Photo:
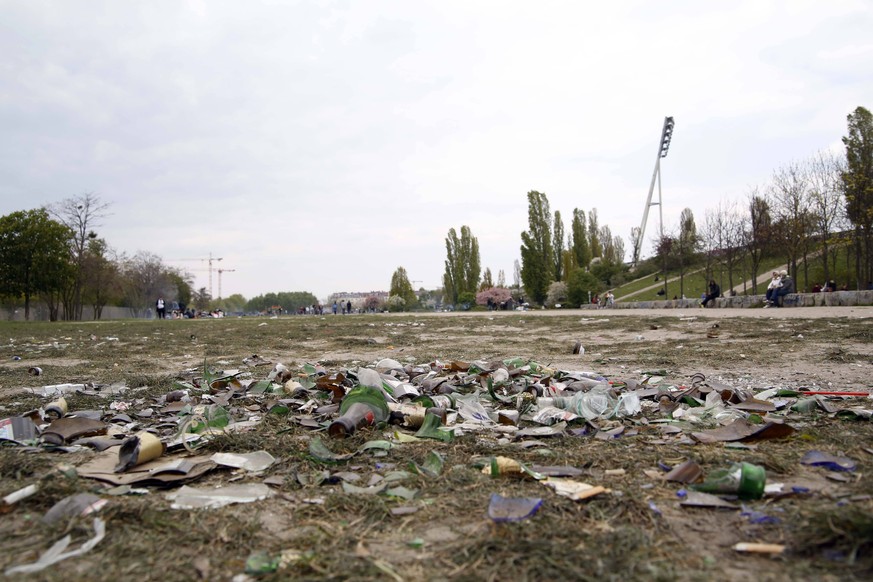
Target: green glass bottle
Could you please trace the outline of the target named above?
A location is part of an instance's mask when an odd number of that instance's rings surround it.
[[[693,489],[705,492],[737,495],[741,499],[760,499],[764,493],[766,478],[766,473],[763,467],[745,462],[733,464],[729,467],[713,471],[701,484],[692,485]]]
[[[328,427],[329,436],[342,438],[353,435],[359,427],[369,426],[386,421],[390,414],[384,394],[377,388],[366,386],[358,386],[350,391],[343,399],[339,411],[341,416]]]

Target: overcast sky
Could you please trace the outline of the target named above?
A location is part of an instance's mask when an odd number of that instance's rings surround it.
[[[519,257],[520,233],[527,228],[527,191],[540,190],[568,222],[574,208],[597,209],[601,223],[625,238],[641,220],[665,115],[676,117],[674,140],[662,167],[665,226],[675,225],[682,209],[690,206],[698,222],[721,200],[743,199],[752,186],[764,184],[775,168],[827,148],[840,149],[848,114],[858,106],[873,107],[873,3],[866,1],[604,2],[353,1],[341,2],[0,0],[0,214],[37,207],[91,191],[113,206],[98,231],[119,252],[151,251],[173,265],[199,270],[206,264],[182,258],[223,257],[222,295],[307,290],[322,298],[335,291],[388,290],[393,270],[403,265],[417,288],[441,285],[447,230],[467,224],[479,241],[482,265],[512,282],[513,261]],[[647,233],[657,232],[657,212],[651,213]],[[198,286],[207,286],[207,274],[195,271]]]

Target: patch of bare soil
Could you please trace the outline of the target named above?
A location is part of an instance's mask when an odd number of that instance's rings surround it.
[[[63,450],[9,445],[0,447],[0,497],[35,483],[39,491],[16,504],[0,506],[0,569],[32,561],[67,533],[76,545],[93,535],[93,515],[67,517],[49,526],[40,519],[57,502],[74,493],[93,493],[109,501],[97,515],[106,522],[107,536],[87,554],[58,563],[33,577],[42,580],[228,580],[243,573],[256,553],[272,564],[258,579],[451,580],[649,580],[654,579],[869,580],[873,559],[873,486],[867,476],[873,469],[872,422],[836,414],[837,409],[873,407],[868,398],[827,400],[830,409],[773,413],[796,429],[789,437],[738,444],[698,442],[689,434],[715,425],[670,422],[655,400],[645,400],[642,415],[593,423],[603,429],[624,428],[619,437],[607,438],[582,421],[571,422],[559,435],[515,437],[511,431],[465,429],[451,443],[428,439],[405,442],[415,431],[393,426],[363,430],[346,439],[333,439],[300,423],[301,414],[324,420],[300,400],[279,415],[269,411],[285,395],[229,394],[223,389],[190,392],[198,399],[228,397],[225,407],[235,420],[257,419],[248,430],[213,437],[198,453],[268,451],[277,461],[262,473],[217,468],[188,484],[200,488],[269,482],[274,495],[267,500],[212,509],[172,509],[164,488],[146,485],[146,495],[112,495],[106,482],[76,476],[74,469],[98,454],[87,448]],[[663,377],[665,385],[691,386],[695,372],[711,383],[755,392],[769,388],[870,392],[873,388],[873,310],[861,308],[777,310],[584,311],[254,318],[216,320],[37,324],[1,324],[3,337],[13,340],[0,348],[0,419],[24,413],[49,403],[33,392],[51,384],[127,385],[129,392],[110,398],[76,393],[66,396],[70,411],[97,410],[113,417],[112,402],[126,402],[132,423],[117,425],[128,433],[148,427],[165,436],[179,416],[161,412],[164,396],[183,382],[203,381],[206,374],[235,369],[261,381],[279,361],[305,382],[314,364],[331,373],[369,366],[384,358],[431,370],[456,362],[493,361],[519,357],[554,370],[595,372],[619,383]],[[683,485],[662,480],[663,469],[688,459],[698,462],[705,475],[740,460],[765,467],[768,483],[784,483],[783,493],[740,503],[733,510],[681,506]],[[561,497],[532,477],[484,474],[481,466],[497,455],[534,467],[563,466],[578,470],[574,479],[610,490],[580,502]],[[533,517],[513,523],[495,523],[486,514],[492,495],[541,498],[544,504]],[[800,464],[812,449],[854,460],[855,469],[841,472]],[[786,552],[776,556],[737,553],[732,547],[741,541],[783,544]],[[334,454],[354,455],[343,460],[319,458],[309,447],[318,436]],[[519,399],[508,391],[494,407],[514,409]],[[437,473],[421,471],[435,453],[445,462]],[[394,447],[361,448],[373,440],[393,441]],[[43,376],[29,376],[28,367],[42,366]],[[313,391],[324,406],[330,394]],[[522,419],[520,429],[539,426]],[[571,353],[578,340],[585,353]]]

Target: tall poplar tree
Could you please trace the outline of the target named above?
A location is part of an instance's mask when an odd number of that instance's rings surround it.
[[[587,230],[587,224],[585,212],[577,208],[573,212],[573,217],[571,225],[572,247],[576,262],[578,266],[586,270],[588,269],[591,259],[591,255]]]
[[[560,212],[556,210],[554,213],[553,234],[553,239],[552,250],[553,254],[554,276],[554,281],[562,281],[564,240],[564,228]]]
[[[541,304],[545,303],[549,284],[553,281],[554,267],[552,244],[551,221],[552,217],[550,212],[548,199],[545,194],[535,191],[531,191],[527,194],[529,205],[529,230],[521,233],[522,242],[521,249],[521,278],[527,293],[534,302]]]
[[[473,236],[469,227],[465,225],[461,227],[460,238],[454,228],[450,228],[446,241],[447,257],[445,263],[445,272],[443,278],[443,283],[446,299],[453,304],[457,304],[462,293],[476,293],[479,285],[481,269],[479,247],[477,238]]]

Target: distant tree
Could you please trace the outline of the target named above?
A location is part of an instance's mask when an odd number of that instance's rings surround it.
[[[811,203],[808,194],[809,185],[803,167],[798,163],[793,162],[776,170],[772,177],[770,185],[770,196],[773,201],[773,208],[777,225],[775,231],[777,240],[786,256],[789,270],[796,280],[797,275],[798,261],[804,251],[812,230],[812,222],[810,209]]]
[[[194,285],[193,278],[189,273],[173,268],[164,267],[166,276],[168,280],[171,289],[168,296],[180,305],[186,307],[191,306],[194,293]]]
[[[510,290],[506,288],[497,286],[482,290],[476,296],[475,300],[476,304],[483,306],[488,305],[488,300],[490,299],[493,306],[498,307],[511,299],[512,295]]]
[[[585,212],[577,208],[573,212],[573,217],[571,225],[572,248],[577,265],[584,269],[588,269],[592,257],[590,247]]]
[[[195,309],[202,311],[209,311],[212,298],[206,286],[201,288],[193,292],[192,299]]]
[[[553,254],[554,276],[555,281],[562,281],[564,239],[564,227],[560,212],[556,210],[554,213],[552,250]]]
[[[50,214],[70,228],[72,233],[69,243],[73,272],[73,276],[68,287],[64,291],[64,320],[82,320],[83,305],[82,294],[85,283],[85,275],[84,271],[89,242],[99,237],[94,229],[99,226],[99,220],[106,216],[107,211],[110,205],[102,201],[97,194],[89,192],[74,196],[48,207]]]
[[[167,301],[174,301],[176,288],[162,259],[156,254],[144,251],[140,251],[130,258],[123,257],[120,262],[121,266],[122,290],[124,301],[136,314],[140,315],[148,308],[154,309],[156,299],[161,296]]]
[[[521,266],[519,260],[515,258],[513,265],[513,285],[516,290],[520,290],[521,286]]]
[[[529,210],[528,208],[529,230],[521,234],[522,241],[521,252],[522,263],[521,270],[521,278],[527,293],[532,300],[542,305],[546,298],[548,286],[553,279],[554,272],[551,227],[551,215],[546,194],[531,190],[528,194]]]
[[[688,266],[693,263],[700,244],[699,238],[692,210],[689,208],[685,208],[680,215],[679,230],[677,239],[676,250],[679,264],[680,282],[680,295],[684,297],[684,277],[687,271]]]
[[[450,228],[446,241],[447,257],[445,263],[445,272],[443,278],[443,284],[447,300],[454,304],[458,302],[459,294],[466,292],[474,292],[478,289],[481,269],[478,239],[473,236],[469,227],[465,225],[461,227],[460,238],[454,228]]]
[[[99,320],[102,316],[103,308],[109,303],[115,301],[121,297],[121,284],[118,265],[110,256],[110,251],[104,238],[89,239],[87,249],[82,264],[82,281],[81,298],[83,303],[91,307],[93,320]]]
[[[247,303],[246,298],[242,295],[237,293],[221,300],[221,307],[225,312],[231,313],[244,311]]]
[[[498,287],[504,288],[506,287],[506,283],[504,270],[500,269],[498,272],[497,284],[495,285]]]
[[[599,237],[598,215],[596,209],[592,209],[589,213],[589,223],[588,230],[590,254],[591,258],[602,257],[602,242]]]
[[[749,192],[747,200],[748,218],[743,236],[743,241],[745,245],[750,264],[752,283],[752,293],[757,295],[757,278],[761,262],[771,243],[772,237],[772,221],[770,209],[770,203],[766,193],[761,193],[756,186]]]
[[[16,299],[20,297],[24,300],[25,319],[29,320],[32,299],[40,294],[56,296],[70,278],[71,268],[67,245],[71,235],[70,229],[61,223],[51,219],[45,209],[14,212],[0,218],[0,295]],[[51,319],[57,319],[55,310]]]
[[[568,248],[563,251],[562,256],[562,281],[566,281],[569,276],[569,274],[579,266],[576,260],[576,256],[572,249]]]
[[[413,308],[417,304],[417,299],[413,288],[410,282],[405,268],[401,266],[396,269],[392,276],[389,294],[389,300],[391,296],[402,298],[403,302],[400,310],[408,310]]]
[[[845,200],[843,194],[841,175],[845,170],[843,160],[828,151],[820,151],[806,162],[806,173],[809,183],[809,192],[815,233],[820,237],[822,250],[820,254],[823,268],[824,280],[831,280],[829,253],[836,231],[845,225]]]
[[[598,279],[591,273],[580,267],[570,273],[567,282],[567,300],[569,305],[576,306],[580,306],[589,303],[589,292],[592,296],[600,291],[602,285]]]
[[[374,295],[370,295],[365,298],[363,304],[363,308],[367,311],[381,311],[384,307],[383,301],[379,297]]]
[[[630,238],[632,245],[632,261],[633,265],[637,265],[639,263],[641,250],[643,241],[641,236],[642,232],[640,227],[632,227]]]
[[[566,282],[560,281],[555,281],[549,285],[549,288],[547,294],[546,305],[553,307],[561,304],[566,303],[568,294],[568,287]]]
[[[864,283],[873,280],[873,235],[871,231],[873,227],[873,114],[865,107],[857,107],[847,118],[847,135],[841,138],[846,150],[846,166],[841,175],[846,202],[846,213],[854,228],[854,239],[858,288]]]
[[[486,268],[480,284],[478,290],[480,291],[491,288],[495,286],[493,282],[490,268]]]

